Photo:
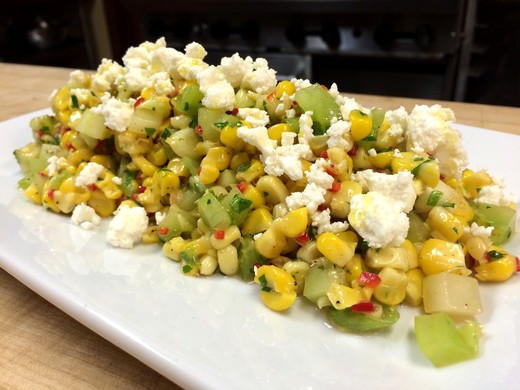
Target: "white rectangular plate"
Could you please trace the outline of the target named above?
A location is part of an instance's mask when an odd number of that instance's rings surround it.
[[[20,173],[11,151],[30,141],[29,119],[46,111],[39,111],[0,123],[0,134],[3,141],[0,145],[0,266],[36,292],[79,321],[181,386],[202,389],[274,389],[417,388],[515,388],[520,380],[520,334],[516,329],[520,321],[520,274],[505,283],[482,286],[482,294],[485,313],[477,318],[485,325],[480,358],[437,370],[418,350],[413,331],[413,316],[419,312],[415,309],[401,309],[401,319],[393,328],[373,335],[342,334],[326,325],[324,316],[301,299],[286,313],[275,313],[264,307],[258,296],[258,287],[230,277],[191,278],[183,275],[179,265],[164,258],[158,245],[141,245],[132,250],[114,249],[105,241],[106,221],[93,231],[86,231],[71,224],[68,217],[48,212],[26,200],[17,189]],[[491,174],[503,177],[509,191],[520,194],[520,136],[459,125],[470,159],[470,167],[476,169],[486,167]],[[516,255],[520,255],[520,239],[518,235],[506,247]]]

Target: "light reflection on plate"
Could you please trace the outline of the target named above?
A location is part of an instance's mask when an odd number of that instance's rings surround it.
[[[69,218],[45,211],[25,200],[15,187],[20,174],[11,151],[30,141],[29,119],[43,110],[0,123],[0,132],[4,141],[0,146],[0,178],[3,188],[0,194],[0,265],[32,289],[90,328],[183,387],[206,389],[324,389],[355,387],[370,388],[420,388],[425,389],[514,387],[520,379],[520,341],[513,327],[520,322],[520,277],[516,276],[505,284],[484,286],[482,290],[485,313],[478,318],[485,325],[481,357],[475,360],[436,370],[418,350],[413,333],[413,309],[402,309],[400,322],[391,329],[369,336],[343,334],[329,327],[321,314],[301,300],[286,313],[274,313],[265,308],[258,298],[258,287],[228,277],[192,278],[183,276],[179,265],[163,257],[159,246],[140,245],[133,250],[116,249],[109,246],[104,237],[107,221],[91,232],[70,224]],[[472,169],[486,167],[491,174],[504,177],[508,190],[520,195],[520,185],[517,170],[520,165],[520,136],[458,125],[463,134]],[[520,255],[520,239],[518,235],[506,248]]]

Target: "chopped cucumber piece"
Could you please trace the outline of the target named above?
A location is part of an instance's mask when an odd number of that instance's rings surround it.
[[[303,111],[303,112],[312,111],[312,115],[314,134],[317,135],[323,135],[330,126],[331,119],[333,118],[342,119],[340,108],[331,94],[320,84],[314,84],[314,85],[298,90],[295,94],[295,100]]]
[[[204,96],[200,90],[198,84],[192,84],[185,87],[181,93],[172,99],[172,103],[175,115],[188,115],[194,119],[197,115],[198,111],[202,106],[201,100]]]
[[[198,110],[198,123],[202,129],[202,136],[203,140],[208,141],[219,141],[221,129],[227,124],[231,125],[235,125],[240,122],[240,119],[235,116],[227,114],[225,111],[217,109],[212,109],[203,107]]]
[[[433,364],[438,367],[446,366],[477,357],[479,353],[479,341],[481,334],[481,330],[479,324],[474,321],[468,322],[459,329],[449,315],[445,313],[436,313],[416,316],[414,322],[416,338],[420,349]]]
[[[179,237],[184,233],[191,233],[196,227],[196,219],[194,215],[182,209],[176,205],[171,205],[165,217],[158,226],[158,235],[161,242],[166,242],[175,237]]]
[[[79,132],[97,140],[106,139],[110,138],[113,134],[112,130],[111,130],[105,126],[105,119],[101,113],[93,112],[90,110],[86,110],[83,114],[79,120],[76,129]]]
[[[243,280],[248,282],[253,281],[255,275],[254,272],[254,266],[257,264],[265,264],[265,258],[258,253],[255,247],[254,239],[244,237],[239,240],[240,243],[238,253],[239,264],[239,268],[240,274]]]
[[[172,135],[167,138],[166,142],[171,148],[176,155],[180,157],[188,157],[194,159],[196,159],[200,157],[196,150],[196,146],[200,141],[199,137],[193,128],[188,127],[177,131],[172,133]]]
[[[506,206],[500,206],[478,202],[472,202],[471,205],[474,211],[474,222],[481,226],[487,227],[491,226],[493,229],[490,238],[494,245],[501,245],[509,239],[513,234],[515,230],[516,210]]]
[[[228,212],[224,207],[219,200],[212,191],[206,191],[206,193],[201,197],[197,203],[198,212],[203,219],[205,223],[210,229],[221,228],[225,228],[231,225],[232,221],[231,217]]]
[[[310,268],[306,276],[304,288],[303,292],[303,296],[315,303],[319,300],[318,299],[326,295],[330,285],[333,281],[328,271],[324,269],[315,266]]]
[[[233,224],[240,227],[249,214],[249,213],[252,208],[252,201],[244,197],[242,193],[235,187],[222,199],[222,203],[223,207],[227,210],[230,215]]]
[[[328,318],[332,323],[341,329],[358,332],[367,332],[385,328],[394,324],[399,320],[400,316],[396,308],[388,305],[382,305],[382,311],[381,315],[375,315],[368,313],[353,312],[350,308],[342,310],[338,310],[332,307],[329,307],[328,312]]]

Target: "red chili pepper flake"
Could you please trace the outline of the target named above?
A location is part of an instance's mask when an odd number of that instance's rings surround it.
[[[144,97],[139,97],[136,101],[134,105],[134,110],[138,108],[138,106],[142,104],[145,100]]]
[[[48,175],[43,171],[39,171],[38,174],[39,176],[43,177],[47,177]]]
[[[310,239],[309,235],[307,231],[304,231],[295,238],[296,241],[301,245],[303,245],[309,242],[310,240]]]
[[[325,170],[326,173],[335,178],[338,174],[339,173],[337,167],[333,166],[329,166],[331,167],[327,167]]]
[[[217,240],[223,240],[225,236],[225,231],[222,229],[217,229],[214,231],[214,235]]]
[[[157,230],[158,234],[163,235],[164,235],[168,234],[169,230],[170,229],[166,226],[159,226]]]
[[[202,169],[200,165],[197,169],[197,175],[201,176],[200,175]]]
[[[56,189],[53,188],[49,189],[49,190],[47,194],[49,199],[53,200],[54,198],[54,194],[55,190]]]
[[[95,183],[90,183],[92,184],[88,184],[87,187],[90,191],[94,191],[98,189],[98,188]]]
[[[322,150],[319,156],[320,157],[326,159],[328,159],[328,151],[326,150]]]
[[[381,278],[376,274],[371,272],[363,271],[359,277],[358,281],[360,285],[371,288],[376,288],[379,284],[381,282]]]
[[[196,125],[195,130],[195,131],[198,135],[202,135],[203,134],[203,130],[201,126],[200,125]]]
[[[272,92],[270,93],[266,96],[266,100],[269,101],[269,102],[274,100],[276,96],[276,92]]]
[[[358,151],[358,146],[355,144],[354,144],[351,150],[349,150],[347,154],[352,157],[356,156]]]
[[[327,91],[329,91],[329,88],[326,86],[322,84],[321,83],[322,88],[323,88]]]
[[[44,134],[40,129],[39,129],[35,131],[36,135],[40,138],[42,138]]]
[[[106,140],[98,140],[97,145],[96,143],[96,148],[101,149],[105,148],[106,144]]]
[[[72,150],[74,148],[71,142],[67,142],[67,145],[66,143],[65,147],[67,150]]]
[[[238,190],[242,193],[244,193],[245,192],[247,188],[249,183],[245,181],[243,181],[237,184],[237,186]]]
[[[131,195],[130,198],[132,201],[136,201],[138,197],[138,195],[139,194],[135,193]]]
[[[147,187],[146,186],[142,186],[142,185],[138,187],[138,191],[139,193],[143,193],[145,192]]]
[[[341,183],[336,181],[335,180],[332,184],[331,188],[328,190],[331,192],[337,192],[341,190]]]
[[[234,107],[232,111],[232,115],[236,116],[237,114],[238,116],[239,109],[236,107]]]
[[[352,312],[363,313],[369,313],[374,311],[375,310],[375,306],[373,302],[369,301],[363,301],[353,305],[351,308]]]
[[[515,256],[516,270],[516,272],[520,272],[520,260],[518,256]]]
[[[296,101],[292,101],[291,104],[292,107],[294,108],[298,106],[298,103]]]
[[[318,210],[321,211],[327,210],[329,208],[328,205],[324,204],[322,204],[318,206]]]

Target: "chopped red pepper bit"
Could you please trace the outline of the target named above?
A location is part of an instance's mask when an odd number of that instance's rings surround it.
[[[41,138],[43,137],[44,133],[40,130],[36,130],[35,132],[38,137]]]
[[[335,178],[338,174],[338,170],[337,167],[333,166],[329,166],[331,167],[327,167],[325,170],[326,173]]]
[[[310,240],[310,239],[309,235],[307,231],[305,231],[303,232],[294,239],[301,245],[303,245],[309,242]]]
[[[130,197],[131,200],[136,201],[138,197],[138,195],[136,192],[134,195],[133,193]]]
[[[147,187],[146,186],[142,186],[142,185],[138,187],[138,191],[139,193],[143,193],[145,192]]]
[[[222,229],[217,229],[214,231],[214,235],[217,240],[223,240],[225,236],[225,231]]]
[[[272,92],[270,93],[266,96],[266,100],[268,101],[272,101],[274,100],[276,96],[276,92]]]
[[[49,190],[47,194],[49,199],[52,199],[50,200],[54,199],[54,194],[55,190],[56,189],[53,188],[49,189]]]
[[[335,180],[332,184],[331,188],[328,190],[331,192],[336,192],[340,191],[341,187],[341,183],[336,181]]]
[[[244,193],[246,190],[248,186],[248,182],[244,181],[243,181],[237,184],[237,186],[238,190],[242,193]]]
[[[88,184],[87,187],[90,191],[94,191],[98,189],[98,188],[95,183],[90,183],[92,184]]]
[[[237,114],[238,116],[239,109],[236,107],[234,107],[232,111],[232,115],[236,116]]]
[[[347,154],[352,157],[356,156],[358,151],[358,146],[354,144],[354,145],[351,150],[349,150]]]
[[[139,97],[136,101],[134,105],[134,110],[138,108],[137,107],[145,101],[144,97]]]
[[[201,176],[200,175],[202,169],[200,165],[197,169],[197,175]]]
[[[195,131],[198,135],[202,135],[203,134],[203,130],[201,126],[200,125],[196,125],[195,130]]]
[[[516,272],[520,272],[520,260],[518,256],[515,257],[516,268]]]
[[[359,277],[358,281],[360,285],[362,285],[366,287],[373,288],[377,287],[381,281],[381,278],[376,274],[371,272],[363,271]]]
[[[375,306],[373,302],[369,301],[363,301],[353,305],[351,308],[352,312],[363,313],[369,313],[374,311],[375,310]]]
[[[68,150],[72,150],[73,148],[73,146],[71,142],[67,142],[66,146],[64,147]]]
[[[321,150],[320,156],[321,158],[328,159],[328,154],[327,150],[323,150],[322,152]]]
[[[158,234],[163,235],[164,235],[168,234],[169,230],[169,228],[165,226],[159,226],[157,230]]]

